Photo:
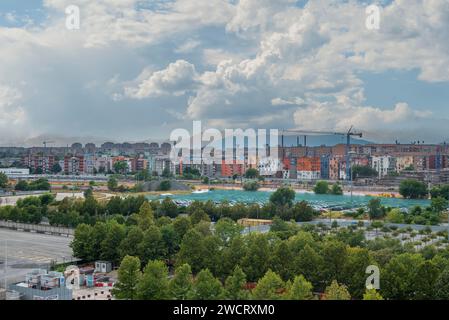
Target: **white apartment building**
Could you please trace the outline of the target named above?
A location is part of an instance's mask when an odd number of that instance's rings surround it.
[[[381,178],[385,176],[390,172],[395,170],[395,162],[393,157],[389,156],[373,156],[372,159],[372,168],[376,170],[379,174],[378,178]]]

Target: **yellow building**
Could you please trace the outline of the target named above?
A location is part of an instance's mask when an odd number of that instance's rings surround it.
[[[400,157],[396,157],[396,167],[395,165],[396,172],[400,172],[407,168],[414,165],[414,157],[412,156],[398,156]]]
[[[236,222],[240,225],[246,227],[255,227],[263,225],[270,225],[274,222],[271,220],[256,219],[242,218],[244,219],[240,219]]]

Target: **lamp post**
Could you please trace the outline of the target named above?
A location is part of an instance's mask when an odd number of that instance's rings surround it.
[[[352,207],[353,201],[353,179],[352,166],[351,162],[352,158],[352,155],[356,153],[354,151],[350,151],[348,154],[348,161],[350,177],[350,189],[351,205]]]
[[[5,290],[8,290],[7,285],[7,272],[8,256],[7,245],[7,241],[6,239],[4,240],[5,254],[4,272],[4,284]]]

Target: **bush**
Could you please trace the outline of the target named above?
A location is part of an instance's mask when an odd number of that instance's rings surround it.
[[[287,206],[291,207],[295,198],[295,194],[296,195],[294,190],[288,187],[281,187],[275,191],[270,197],[270,202],[274,204],[274,205],[283,206],[287,205]]]
[[[330,191],[331,194],[336,195],[343,195],[343,190],[339,184],[337,183],[333,185]]]
[[[159,184],[158,191],[169,191],[171,188],[171,182],[169,180],[165,180],[163,181]]]
[[[258,182],[256,181],[248,181],[243,184],[243,189],[246,191],[257,191],[259,188],[260,187]]]
[[[408,179],[401,182],[399,189],[400,194],[405,198],[410,199],[415,199],[426,198],[428,194],[428,189],[425,183],[415,180],[412,179]]]
[[[329,191],[329,186],[328,182],[324,181],[318,181],[315,186],[314,188],[314,192],[317,194],[327,194]]]

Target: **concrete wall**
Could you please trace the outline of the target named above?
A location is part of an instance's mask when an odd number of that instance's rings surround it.
[[[68,236],[74,236],[74,229],[62,227],[58,227],[46,225],[38,225],[34,224],[20,223],[8,221],[0,221],[0,228],[7,228],[17,230],[21,230],[31,232],[43,233],[55,235]]]

